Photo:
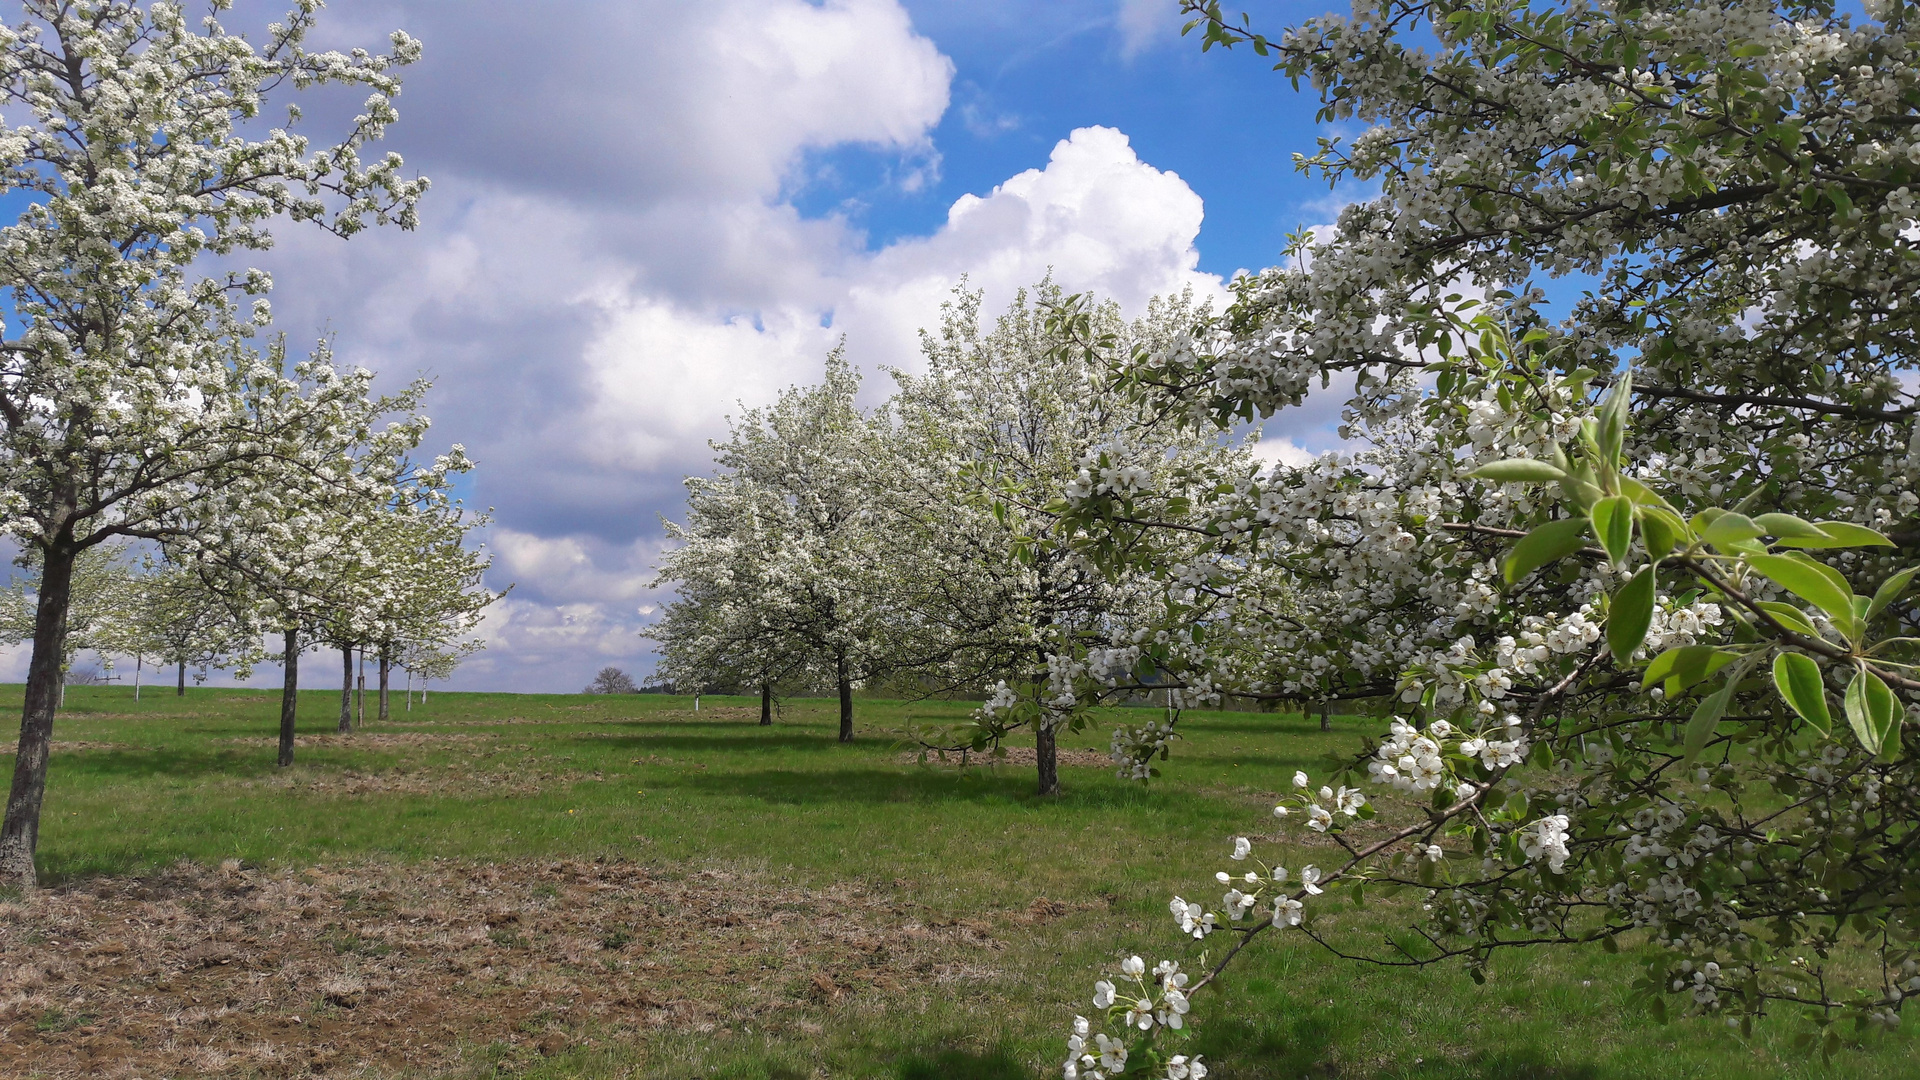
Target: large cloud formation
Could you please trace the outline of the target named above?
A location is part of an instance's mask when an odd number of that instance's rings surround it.
[[[882,156],[895,189],[910,192],[939,174],[940,154],[931,136],[948,106],[954,66],[892,0],[639,0],[603,0],[556,6],[445,0],[335,0],[325,21],[331,45],[373,45],[398,26],[426,42],[426,58],[409,74],[390,142],[433,181],[418,232],[365,234],[347,243],[293,228],[264,263],[275,274],[278,321],[297,337],[330,332],[342,357],[397,379],[433,375],[434,441],[462,441],[480,464],[469,502],[496,508],[494,581],[517,586],[487,619],[488,649],[464,668],[455,685],[516,690],[576,690],[605,662],[645,670],[649,646],[637,633],[662,598],[645,588],[662,542],[659,516],[678,514],[683,475],[708,469],[708,440],[725,435],[727,414],[769,401],[782,387],[817,377],[824,354],[844,336],[850,358],[867,369],[916,366],[916,335],[964,274],[996,304],[1050,271],[1069,289],[1096,289],[1137,310],[1148,297],[1190,286],[1217,295],[1220,281],[1196,270],[1202,202],[1180,177],[1140,161],[1122,132],[1097,126],[1065,133],[1047,161],[982,194],[959,198],[935,232],[872,249],[853,219],[798,209],[813,155],[854,146]],[[310,110],[317,134],[351,102]]]

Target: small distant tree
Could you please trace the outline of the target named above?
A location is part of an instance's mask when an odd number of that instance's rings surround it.
[[[788,389],[772,407],[750,410],[734,423],[730,439],[715,445],[718,476],[689,478],[688,522],[667,527],[681,545],[666,557],[655,587],[673,584],[681,596],[650,634],[659,644],[662,668],[678,684],[695,687],[733,680],[760,685],[766,698],[773,680],[789,674],[806,683],[835,689],[840,703],[840,742],[853,741],[853,688],[884,675],[906,660],[899,642],[888,637],[884,606],[886,568],[876,550],[872,498],[882,457],[875,442],[880,432],[855,403],[860,379],[838,351],[829,356],[821,384]]]
[[[762,725],[771,725],[776,685],[808,671],[813,658],[777,627],[760,600],[774,594],[773,572],[781,565],[776,553],[786,532],[780,515],[754,513],[751,500],[720,498],[697,501],[682,535],[688,542],[673,558],[677,596],[647,634],[661,643],[660,658],[649,683],[681,691],[719,684],[759,687]]]
[[[421,703],[427,702],[427,681],[449,679],[464,658],[479,647],[478,642],[464,642],[450,645],[425,642],[413,642],[404,646],[397,659],[398,665],[408,672],[409,704],[411,708],[411,692],[413,680],[417,677],[420,681]]]
[[[632,694],[639,693],[639,687],[630,676],[618,667],[608,666],[600,670],[592,681],[582,692],[589,694]]]
[[[511,589],[494,592],[483,583],[492,558],[467,542],[474,531],[490,523],[488,514],[468,515],[457,502],[435,502],[399,507],[380,519],[371,546],[378,586],[369,596],[367,639],[361,644],[375,653],[378,671],[378,719],[389,717],[391,672],[409,650],[442,652],[456,661],[484,647],[484,642],[472,637],[488,607]]]
[[[82,651],[114,652],[113,645],[137,607],[135,579],[119,548],[99,547],[86,550],[76,561],[72,571],[67,626],[58,670],[63,685],[72,685],[73,658]],[[26,556],[26,573],[0,592],[0,641],[11,645],[33,640],[43,578],[41,566],[30,550]]]
[[[136,668],[150,660],[176,668],[176,694],[184,696],[188,668],[248,664],[259,655],[260,631],[248,611],[215,592],[193,568],[148,559],[141,573],[133,575],[129,583],[127,609],[98,648],[116,655],[135,657]]]
[[[358,400],[349,421],[325,436],[338,441],[312,453],[326,486],[268,490],[257,484],[238,484],[218,512],[224,520],[249,521],[250,529],[217,526],[220,542],[176,545],[167,555],[190,565],[229,605],[251,612],[256,625],[283,638],[278,653],[284,669],[278,764],[292,765],[299,657],[318,642],[351,646],[369,639],[376,618],[370,611],[382,590],[378,538],[397,513],[428,515],[446,512],[450,475],[472,468],[458,443],[425,465],[411,458],[431,423],[418,409],[429,383],[418,379],[398,394],[374,397],[369,392],[373,374],[358,368],[343,373],[335,365],[324,341],[298,372],[323,387],[343,383],[353,387]],[[240,515],[239,507],[253,507],[250,520]]]
[[[94,686],[107,684],[111,677],[111,666],[104,669],[90,664],[70,668],[65,674],[65,684],[71,686]]]
[[[1064,490],[1098,487],[1190,490],[1197,468],[1207,477],[1252,470],[1246,451],[1222,445],[1210,430],[1147,431],[1154,418],[1153,407],[1114,387],[1105,356],[1078,344],[1092,338],[1122,352],[1157,348],[1184,330],[1198,314],[1189,297],[1153,302],[1144,318],[1129,323],[1113,302],[1066,308],[1062,291],[1049,280],[1018,294],[1000,317],[983,326],[980,292],[959,288],[934,332],[923,333],[925,374],[894,373],[899,389],[888,408],[898,427],[886,444],[894,453],[879,477],[881,563],[891,568],[884,611],[896,624],[888,634],[908,655],[926,658],[917,673],[939,686],[991,693],[971,735],[976,749],[1027,726],[1034,731],[1039,794],[1059,792],[1056,746],[1059,730],[1088,722],[1077,681],[1085,665],[1057,660],[1091,648],[1135,645],[1131,632],[1164,606],[1159,577],[1127,567],[1109,574],[1061,539],[1072,534],[1053,505]],[[1122,676],[1103,696],[1129,693],[1136,680]]]

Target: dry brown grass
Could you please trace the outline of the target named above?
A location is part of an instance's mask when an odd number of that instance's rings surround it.
[[[1036,767],[1037,753],[1033,746],[1002,747],[1002,754],[997,756],[990,752],[927,751],[924,764],[931,766],[962,767],[987,767],[1010,766],[1029,769]],[[1063,748],[1056,749],[1056,763],[1061,767],[1114,769],[1116,765],[1109,754],[1100,751]],[[898,756],[902,763],[912,764],[921,762],[921,751],[907,751]]]
[[[54,753],[88,751],[130,751],[148,749],[148,748],[112,742],[81,740],[53,740],[49,749]],[[17,744],[6,743],[0,746],[0,756],[17,754],[18,749]]]

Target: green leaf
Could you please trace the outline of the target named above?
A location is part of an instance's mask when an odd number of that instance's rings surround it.
[[[1641,482],[1630,477],[1622,476],[1619,480],[1619,491],[1630,498],[1637,506],[1658,507],[1674,512],[1670,504],[1651,489]]]
[[[1609,649],[1618,663],[1626,664],[1643,642],[1650,626],[1655,592],[1655,566],[1649,565],[1641,570],[1618,591],[1611,604],[1606,630]]]
[[[1777,602],[1763,601],[1757,602],[1756,606],[1767,613],[1788,630],[1805,636],[1817,638],[1820,636],[1817,629],[1801,610],[1791,605]]]
[[[1556,482],[1566,478],[1566,473],[1550,463],[1532,459],[1508,459],[1482,466],[1468,474],[1473,477],[1502,482]]]
[[[1731,680],[1719,690],[1703,699],[1696,708],[1688,724],[1685,734],[1684,762],[1691,763],[1703,749],[1725,713],[1730,702],[1733,685]]]
[[[1831,568],[1804,557],[1768,554],[1749,556],[1746,560],[1747,564],[1766,577],[1819,608],[1840,623],[1852,622],[1853,617],[1852,590],[1843,577]]]
[[[1783,652],[1776,656],[1773,666],[1773,676],[1776,688],[1785,702],[1824,738],[1830,736],[1832,721],[1818,664],[1808,656],[1798,653]]]
[[[1763,529],[1766,534],[1779,538],[1811,537],[1821,539],[1829,538],[1828,534],[1815,525],[1793,515],[1775,512],[1762,514],[1752,519],[1754,524]]]
[[[1738,657],[1737,653],[1726,652],[1712,645],[1690,645],[1667,650],[1651,662],[1643,679],[1643,688],[1663,678],[1667,683],[1665,690],[1670,697],[1710,677],[1721,668]]]
[[[1891,540],[1873,529],[1845,522],[1824,521],[1814,523],[1825,535],[1824,539],[1808,537],[1782,538],[1777,542],[1779,546],[1798,548],[1833,548],[1871,546],[1895,546]]]
[[[1920,572],[1920,567],[1915,567],[1897,573],[1888,578],[1877,590],[1865,614],[1866,619],[1871,619],[1879,614],[1908,588],[1916,574]]]
[[[1689,526],[1695,533],[1699,533],[1708,527],[1713,522],[1730,511],[1714,506],[1701,511],[1688,521]]]
[[[1586,543],[1588,521],[1583,518],[1570,518],[1549,522],[1534,529],[1517,542],[1506,558],[1503,569],[1506,580],[1510,585],[1540,567],[1556,561],[1581,549]]]
[[[1643,674],[1641,689],[1645,689],[1669,675],[1683,654],[1690,650],[1708,653],[1715,651],[1713,646],[1692,645],[1667,649],[1652,659]]]
[[[1862,666],[1849,683],[1845,693],[1844,706],[1851,727],[1863,746],[1871,753],[1879,755],[1887,748],[1888,735],[1895,737],[1893,749],[1897,749],[1897,730],[1900,710],[1891,691],[1880,677]]]
[[[1690,764],[1704,748],[1728,709],[1733,694],[1757,658],[1758,653],[1745,656],[1732,666],[1721,688],[1701,701],[1689,722],[1685,735],[1684,761]]]
[[[1612,562],[1622,565],[1626,560],[1632,539],[1633,523],[1633,509],[1631,501],[1625,496],[1611,496],[1595,502],[1590,511],[1594,534],[1600,541]]]
[[[1650,557],[1657,560],[1671,553],[1686,532],[1684,524],[1674,513],[1658,507],[1645,507],[1641,512],[1640,529]]]
[[[1753,520],[1741,514],[1729,512],[1715,518],[1701,533],[1701,539],[1723,550],[1743,541],[1755,539],[1763,535],[1765,531]]]
[[[1622,372],[1603,402],[1600,409],[1598,439],[1604,460],[1610,466],[1619,458],[1628,421],[1628,412],[1631,396],[1632,378],[1630,372]]]

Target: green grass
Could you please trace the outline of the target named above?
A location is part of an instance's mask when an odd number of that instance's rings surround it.
[[[1118,781],[1107,769],[1063,768],[1064,795],[1036,799],[1030,769],[932,769],[900,760],[912,725],[964,716],[967,704],[861,701],[857,744],[835,743],[833,701],[794,700],[773,728],[756,726],[756,700],[707,697],[697,717],[685,698],[443,694],[351,744],[301,747],[290,778],[273,768],[277,694],[239,690],[152,691],[137,705],[126,687],[73,689],[55,738],[121,746],[54,754],[40,846],[43,877],[58,883],[143,872],[184,860],[299,867],[344,861],[608,856],[668,870],[733,865],[769,868],[800,884],[905,882],[921,919],[980,918],[1004,944],[988,982],[913,985],[821,1008],[817,1032],[651,1033],[643,1043],[530,1059],[475,1046],[475,1075],[968,1078],[1056,1076],[1066,1026],[1104,967],[1126,953],[1191,960],[1164,909],[1171,893],[1212,897],[1231,834],[1270,831],[1272,799],[1296,768],[1313,769],[1329,751],[1350,752],[1375,721],[1339,718],[1331,735],[1299,716],[1193,713],[1164,777],[1149,787]],[[1747,1042],[1718,1022],[1688,1018],[1662,1026],[1625,1002],[1636,957],[1588,950],[1497,957],[1489,983],[1477,987],[1458,965],[1387,971],[1332,959],[1301,938],[1272,935],[1238,962],[1219,995],[1202,995],[1194,1044],[1225,1078],[1374,1077],[1414,1080],[1600,1080],[1604,1078],[1903,1077],[1915,1074],[1914,1042],[1903,1033],[1869,1039],[1826,1066],[1791,1048],[1800,1022],[1779,1016]],[[1341,934],[1376,938],[1406,919],[1392,904],[1336,915]],[[429,794],[345,790],[348,775],[440,777]],[[301,734],[331,732],[338,695],[321,690],[301,697]],[[1069,914],[1040,924],[1019,918],[1040,896],[1069,904]],[[397,746],[378,737],[414,732],[475,736]],[[1062,739],[1066,748],[1104,747],[1104,729]],[[18,709],[20,689],[0,687],[0,707]]]

